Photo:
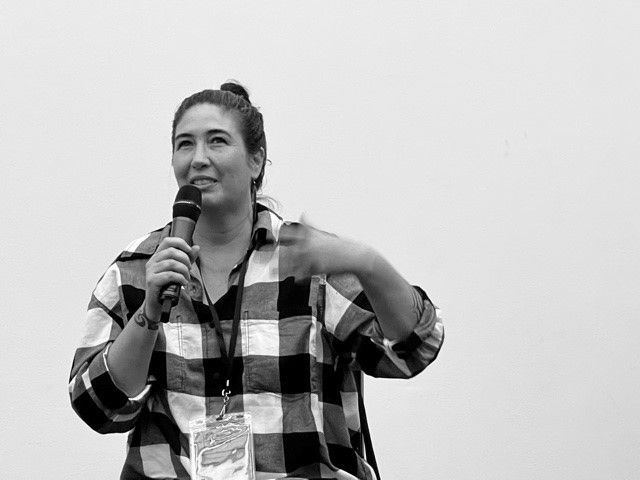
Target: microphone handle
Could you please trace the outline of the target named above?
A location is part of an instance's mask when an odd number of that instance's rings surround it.
[[[168,323],[171,309],[178,304],[180,296],[180,285],[176,284],[170,284],[161,291],[159,299],[162,304],[161,322]],[[175,217],[173,220],[170,236],[175,237],[179,237],[183,239],[191,246],[192,244],[192,237],[196,222],[190,218],[186,217]]]

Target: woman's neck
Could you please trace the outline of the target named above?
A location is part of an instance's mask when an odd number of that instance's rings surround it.
[[[193,238],[195,244],[200,245],[201,249],[229,250],[230,251],[244,251],[249,247],[251,235],[253,227],[253,215],[252,210],[250,207],[246,212],[240,215],[219,215],[212,212],[203,212],[196,225]]]

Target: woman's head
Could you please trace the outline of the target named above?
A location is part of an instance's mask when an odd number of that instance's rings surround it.
[[[215,105],[229,112],[234,113],[237,120],[237,128],[241,135],[248,153],[256,154],[263,148],[265,161],[263,162],[261,171],[255,181],[256,191],[262,187],[267,150],[262,114],[251,104],[247,90],[237,83],[228,82],[221,85],[220,90],[204,90],[184,99],[174,115],[172,130],[172,145],[174,153],[176,148],[175,140],[176,136],[176,128],[186,112],[194,106],[205,103]]]

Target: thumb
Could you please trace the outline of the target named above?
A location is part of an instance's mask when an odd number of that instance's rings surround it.
[[[192,264],[196,261],[199,256],[200,251],[200,247],[197,245],[193,245],[189,254],[189,256],[191,264]]]

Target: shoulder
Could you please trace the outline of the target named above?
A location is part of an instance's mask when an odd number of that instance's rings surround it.
[[[171,226],[171,224],[167,224],[167,225],[138,238],[129,243],[117,257],[116,261],[125,261],[141,259],[147,259],[152,256],[155,252],[162,239],[169,235]]]
[[[267,245],[277,243],[282,225],[286,223],[280,215],[264,204],[258,203],[256,223],[254,225],[254,234],[262,235],[262,243]]]

